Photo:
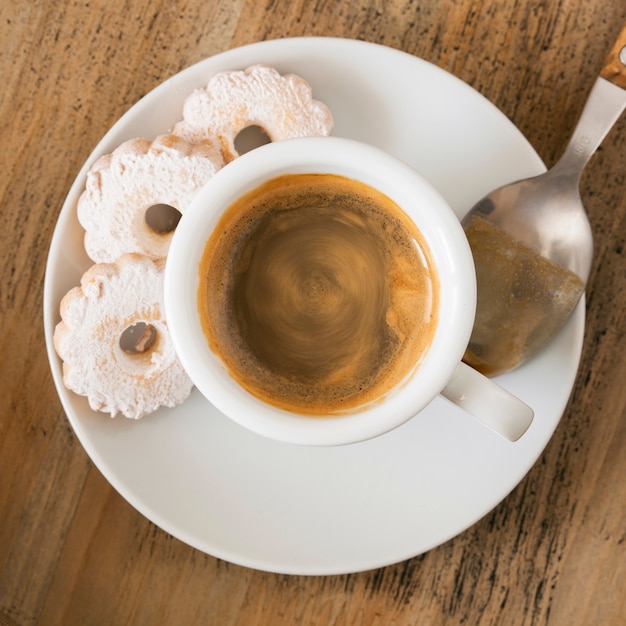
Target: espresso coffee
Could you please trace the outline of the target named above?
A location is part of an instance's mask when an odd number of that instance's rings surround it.
[[[433,260],[424,238],[408,216],[389,197],[358,181],[331,174],[288,174],[271,180],[243,196],[226,210],[206,245],[200,265],[199,311],[209,348],[221,358],[233,378],[253,395],[272,405],[296,413],[322,416],[349,412],[381,399],[415,369],[431,345],[437,322],[439,284]]]

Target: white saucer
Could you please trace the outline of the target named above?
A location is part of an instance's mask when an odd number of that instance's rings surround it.
[[[161,528],[198,549],[231,562],[267,571],[297,574],[337,574],[380,567],[423,553],[463,531],[497,505],[520,481],[544,449],[558,423],[573,386],[582,345],[584,318],[584,302],[554,342],[530,363],[498,380],[537,411],[533,425],[521,441],[513,444],[491,432],[441,397],[435,400],[423,413],[392,433],[365,443],[335,448],[304,448],[270,441],[243,430],[215,410],[196,392],[179,408],[161,411],[138,422],[90,412],[86,400],[67,391],[61,381],[61,364],[52,347],[53,326],[59,321],[59,299],[76,284],[90,263],[83,250],[82,233],[74,210],[89,164],[127,139],[139,136],[151,138],[166,131],[180,118],[184,97],[218,71],[243,68],[256,63],[269,63],[282,72],[297,72],[312,84],[314,96],[328,104],[335,118],[334,134],[369,142],[409,162],[437,187],[460,216],[488,191],[499,184],[545,171],[540,159],[512,123],[490,103],[461,81],[432,65],[401,52],[365,42],[322,38],[303,38],[263,42],[228,51],[194,65],[159,86],[129,110],[100,142],[74,183],[61,212],[50,249],[45,282],[44,307],[46,341],[55,383],[66,413],[82,445],[104,476],[135,508]]]

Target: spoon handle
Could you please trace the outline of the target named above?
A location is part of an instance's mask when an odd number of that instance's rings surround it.
[[[622,29],[591,91],[578,123],[562,157],[551,170],[560,176],[566,174],[578,179],[588,161],[622,113],[626,107],[626,23]]]
[[[606,60],[600,75],[607,80],[620,87],[626,90],[626,24],[624,24],[611,51]]]

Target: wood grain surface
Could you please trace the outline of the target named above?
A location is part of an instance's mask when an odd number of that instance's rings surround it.
[[[625,0],[312,0],[10,0],[0,3],[0,358],[0,625],[153,625],[157,624],[368,626],[461,624],[510,625],[618,625],[626,622],[626,120],[622,117],[590,163],[580,186],[595,235],[595,259],[588,289],[586,334],[579,372],[568,407],[550,443],[526,477],[502,503],[467,531],[424,555],[379,570],[333,577],[306,577],[269,574],[230,564],[192,549],[150,523],[119,496],[95,468],[72,431],[54,389],[43,341],[42,288],[50,238],[64,199],[83,162],[109,127],[137,100],[168,77],[195,62],[226,49],[260,40],[295,35],[333,35],[381,43],[421,57],[461,78],[497,105],[521,130],[549,166],[560,156],[592,85],[626,17]]]

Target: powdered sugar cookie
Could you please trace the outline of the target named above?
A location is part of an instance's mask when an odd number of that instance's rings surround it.
[[[313,99],[310,85],[302,78],[294,74],[281,75],[276,69],[263,65],[255,65],[240,71],[226,71],[217,74],[210,79],[206,88],[198,89],[186,98],[183,111],[183,120],[176,125],[172,132],[192,142],[199,142],[215,136],[219,141],[226,161],[230,161],[239,155],[235,147],[235,139],[242,130],[251,126],[260,126],[272,141],[309,136],[327,136],[333,127],[332,115],[325,104]]]
[[[120,413],[129,418],[137,419],[163,406],[172,407],[181,403],[190,395],[192,384],[176,355],[164,317],[163,290],[164,259],[154,261],[138,254],[128,254],[112,264],[96,264],[86,271],[79,286],[69,291],[61,301],[61,319],[54,331],[54,346],[63,363],[63,381],[67,388],[87,398],[91,409],[110,413],[112,417]]]
[[[125,142],[110,154],[99,158],[88,172],[85,190],[79,199],[77,208],[78,218],[85,231],[85,248],[90,258],[97,263],[110,262],[127,253],[139,253],[154,258],[166,257],[174,228],[155,229],[147,218],[151,209],[155,207],[168,208],[178,218],[186,209],[197,192],[224,164],[218,147],[208,139],[193,145],[175,135],[163,135],[152,141],[138,138]]]

